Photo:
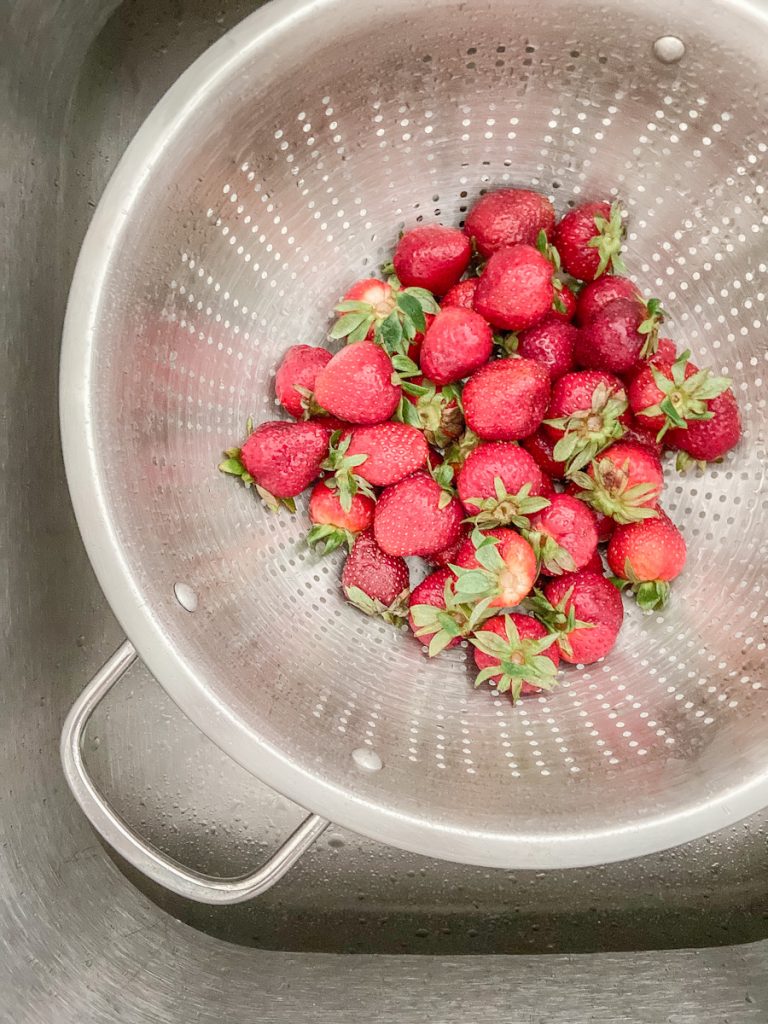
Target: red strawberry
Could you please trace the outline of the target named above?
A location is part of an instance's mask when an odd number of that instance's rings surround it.
[[[554,495],[558,493],[554,485],[552,478],[544,471],[542,474],[542,483],[541,496],[550,500],[551,500]]]
[[[293,345],[286,352],[275,377],[275,389],[278,400],[290,415],[297,419],[308,419],[311,412],[315,411],[311,402],[315,382],[320,370],[333,358],[326,349],[307,345]]]
[[[356,282],[345,294],[336,309],[344,315],[338,322],[340,325],[344,317],[350,314],[357,315],[359,322],[354,331],[348,331],[338,337],[349,337],[352,342],[366,338],[373,340],[376,331],[395,309],[396,295],[390,284],[375,278],[368,278]],[[351,320],[345,320],[344,327],[351,325]]]
[[[608,542],[616,526],[615,520],[605,514],[597,508],[592,508],[598,535],[598,543],[603,543]],[[583,488],[578,484],[574,482],[569,482],[566,487],[565,493],[574,497],[578,497],[583,494]]]
[[[322,542],[324,555],[333,551],[346,541],[349,546],[353,544],[355,535],[371,526],[373,520],[375,504],[373,499],[363,494],[355,494],[351,499],[349,510],[343,508],[338,493],[330,488],[327,481],[319,481],[314,487],[310,497],[308,510],[310,521],[314,524],[307,537],[308,545],[313,546]]]
[[[493,351],[493,335],[491,329],[484,319],[474,311],[453,307],[440,312],[428,329],[421,348],[420,365],[425,375],[437,384],[443,385],[457,381],[469,375],[488,361]]]
[[[412,426],[396,422],[388,422],[366,427],[352,429],[350,443],[345,453],[347,458],[364,455],[366,460],[356,465],[355,472],[357,476],[378,487],[390,486],[424,466],[428,455],[428,446],[423,434]]]
[[[450,546],[458,537],[461,531],[463,512],[461,504],[447,493],[427,472],[419,471],[385,490],[377,503],[374,524],[376,540],[383,550],[392,555],[429,555]]]
[[[669,597],[669,582],[682,572],[686,559],[686,546],[684,538],[673,522],[662,512],[658,517],[616,527],[607,550],[608,564],[615,577],[628,583],[635,594],[639,605],[644,610],[658,610],[665,606]]]
[[[555,443],[542,427],[527,438],[522,439],[521,445],[533,458],[539,467],[550,477],[561,478],[565,476],[565,463],[559,461],[554,458],[554,451]]]
[[[658,441],[654,432],[647,430],[641,418],[640,420],[628,412],[623,415],[621,421],[625,429],[621,441],[643,445],[660,458],[664,447],[662,443]]]
[[[400,388],[392,383],[393,366],[390,358],[382,348],[370,341],[361,341],[348,345],[336,354],[320,372],[315,383],[315,401],[331,414],[351,423],[369,425],[383,422],[391,417],[398,405],[401,394]]]
[[[454,562],[457,554],[465,540],[470,536],[472,529],[469,524],[463,523],[459,534],[456,540],[447,547],[428,555],[425,560],[431,564],[440,567],[444,567]]]
[[[559,289],[555,283],[555,296],[553,300],[553,304],[552,315],[565,322],[569,323],[573,321],[576,315],[577,309],[577,295],[566,285],[561,283]]]
[[[581,329],[574,348],[574,360],[582,367],[622,374],[632,370],[641,359],[651,358],[656,351],[658,340],[658,328],[665,315],[657,299],[652,299],[645,304],[635,299],[616,299],[608,304]]]
[[[475,687],[489,681],[499,693],[510,692],[513,702],[523,696],[551,689],[557,684],[557,670],[560,660],[555,634],[551,634],[533,617],[519,613],[510,613],[487,620],[470,641],[475,648],[474,657],[479,673],[475,681]]]
[[[486,259],[501,248],[521,244],[534,246],[541,230],[549,238],[554,227],[555,215],[552,204],[545,196],[532,191],[520,189],[504,189],[481,196],[474,205],[466,218],[464,230],[468,236],[474,240],[478,252]]]
[[[636,301],[642,301],[639,290],[635,284],[627,278],[611,274],[606,274],[586,284],[579,293],[577,303],[577,320],[580,326],[585,326],[610,303],[616,299],[621,298]]]
[[[538,570],[535,553],[528,542],[513,530],[503,527],[485,531],[475,530],[460,548],[453,566],[457,574],[455,592],[460,601],[471,603],[480,603],[484,607],[511,607],[519,604],[530,592],[534,584]]]
[[[291,499],[303,491],[319,475],[322,462],[327,452],[329,435],[328,430],[313,422],[295,422],[271,421],[259,425],[240,448],[227,449],[226,458],[218,467],[222,472],[239,477],[248,488],[253,484],[263,501],[274,510],[282,503],[295,512],[295,505]]]
[[[520,356],[537,361],[548,369],[552,382],[572,369],[574,347],[579,333],[577,329],[554,314],[550,314],[536,325],[520,333],[517,351]]]
[[[427,648],[431,657],[457,644],[483,621],[483,615],[490,615],[478,605],[461,604],[455,594],[454,588],[456,577],[449,568],[441,568],[427,577],[413,590],[410,600],[409,623],[414,633]]]
[[[528,525],[528,516],[547,506],[547,500],[540,497],[543,487],[543,475],[532,456],[518,445],[507,442],[480,443],[471,453],[455,477],[459,498],[467,512],[481,529],[512,524],[522,527]]]
[[[378,546],[370,528],[358,536],[346,560],[341,578],[342,588],[348,601],[367,615],[380,616],[386,621],[399,625],[404,619],[407,612],[409,577],[408,567],[403,559],[386,554]]]
[[[693,462],[705,462],[718,460],[739,442],[742,431],[740,413],[733,391],[729,389],[708,401],[708,412],[712,415],[711,419],[689,421],[686,430],[675,428],[668,432],[667,441],[669,445],[678,449],[677,468],[683,472]]]
[[[335,309],[341,315],[329,332],[332,339],[344,339],[348,343],[355,343],[367,339],[382,345],[390,355],[406,353],[410,348],[416,355],[430,316],[439,312],[439,307],[430,293],[422,288],[395,289],[388,283],[371,278],[358,283],[349,290]]]
[[[621,441],[604,450],[590,465],[587,472],[573,473],[573,480],[582,487],[579,497],[595,508],[614,519],[617,523],[627,523],[658,516],[657,506],[663,487],[663,472],[659,458],[644,445]]]
[[[474,309],[474,298],[479,280],[479,278],[474,277],[461,281],[448,290],[443,297],[440,304],[442,310],[452,307],[457,307],[469,309]]]
[[[612,375],[596,371],[567,373],[555,382],[543,430],[556,442],[553,454],[556,461],[565,463],[569,473],[586,465],[604,448],[624,433],[621,419],[628,407],[622,382]]]
[[[460,389],[454,385],[447,385],[441,388],[424,376],[418,375],[404,382],[402,386],[404,399],[400,406],[397,417],[403,421],[423,431],[428,443],[437,447],[444,448],[461,435],[464,425],[463,417],[459,403]]]
[[[458,282],[468,265],[472,254],[470,242],[459,229],[437,225],[423,225],[406,232],[398,242],[393,259],[395,273],[404,287],[416,287],[425,289],[437,295],[442,295]]]
[[[465,419],[468,427],[483,440],[516,440],[529,436],[537,429],[547,408],[550,392],[549,374],[538,362],[522,358],[509,358],[491,362],[477,370],[465,385],[462,396]]]
[[[595,517],[591,509],[573,496],[564,493],[553,495],[549,505],[531,516],[529,528],[524,530],[524,534],[536,554],[543,571],[550,575],[560,575],[565,572],[574,572],[585,568],[597,550],[598,535]]]
[[[497,251],[491,256],[479,281],[475,296],[475,310],[495,327],[511,331],[522,330],[535,324],[551,311],[555,292],[552,279],[553,268],[548,259],[530,245],[514,245]]]
[[[583,567],[583,571],[595,572],[603,576],[604,568],[600,553],[597,547],[593,555],[587,564]]]
[[[568,212],[557,225],[554,232],[554,244],[559,253],[563,268],[571,275],[579,280],[590,281],[611,270],[617,273],[624,273],[624,267],[620,256],[623,237],[622,212],[621,205],[617,202],[610,205],[606,202],[589,202]]]
[[[543,591],[530,601],[533,612],[557,637],[557,645],[562,659],[571,663],[589,664],[605,656],[614,645],[623,621],[623,605],[620,593],[612,583],[600,574],[583,570],[579,573],[562,575],[545,584]]]

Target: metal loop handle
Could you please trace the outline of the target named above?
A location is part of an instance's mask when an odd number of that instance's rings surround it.
[[[127,640],[94,676],[74,703],[63,725],[60,749],[65,777],[74,796],[87,818],[108,844],[127,861],[158,884],[179,895],[204,903],[222,905],[235,904],[263,894],[287,872],[329,825],[329,821],[311,813],[271,857],[256,872],[237,878],[217,878],[204,875],[182,865],[150,846],[113,810],[93,783],[83,760],[82,738],[90,716],[103,698],[137,658],[137,651]]]

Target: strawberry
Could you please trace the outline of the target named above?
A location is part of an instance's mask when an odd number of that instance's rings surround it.
[[[594,572],[603,575],[604,571],[603,563],[600,555],[599,548],[596,548],[594,553],[588,562],[583,568],[583,571]]]
[[[551,311],[555,293],[552,277],[553,269],[548,259],[530,245],[515,245],[497,250],[490,258],[480,279],[475,296],[475,310],[495,327],[512,331],[522,330],[535,324]]]
[[[449,568],[441,568],[426,577],[413,591],[410,598],[409,623],[414,633],[428,649],[429,656],[433,657],[441,651],[455,646],[481,624],[483,617],[492,614],[479,603],[474,606],[460,603],[455,594],[454,588],[456,577]]]
[[[543,572],[552,575],[560,575],[566,572],[574,572],[586,567],[597,550],[598,532],[594,514],[588,506],[571,495],[563,493],[554,495],[547,506],[530,517],[530,526],[522,532],[535,552]]]
[[[487,258],[502,248],[520,244],[535,245],[538,235],[543,230],[548,238],[553,231],[555,220],[554,208],[549,200],[539,193],[522,189],[504,189],[482,195],[470,210],[465,222],[464,231],[472,239],[480,255]]]
[[[403,398],[396,414],[397,419],[423,431],[429,444],[443,449],[459,437],[463,429],[464,423],[460,405],[460,389],[456,385],[450,384],[441,388],[424,376],[418,375],[402,383]]]
[[[555,293],[551,315],[567,323],[572,322],[576,316],[577,310],[577,297],[573,290],[567,285],[560,283],[560,288],[555,282]]]
[[[579,333],[577,329],[555,314],[549,314],[541,322],[519,334],[517,351],[520,356],[537,361],[547,369],[552,383],[573,368],[573,357],[574,347]]]
[[[432,553],[426,556],[426,561],[433,565],[440,567],[444,567],[455,561],[455,558],[465,540],[470,536],[472,529],[469,524],[463,523],[457,538],[452,544],[438,551]]]
[[[633,369],[639,360],[652,357],[656,352],[658,340],[658,328],[665,315],[657,299],[652,299],[646,304],[636,299],[626,299],[618,298],[609,303],[584,326],[579,333],[574,350],[575,363],[585,368],[601,370],[617,374],[625,373]]]
[[[543,592],[538,592],[528,603],[534,614],[557,638],[557,646],[563,660],[576,664],[589,664],[605,656],[615,644],[623,621],[623,605],[620,593],[614,585],[601,574],[583,570],[577,573],[559,576],[544,585]]]
[[[507,442],[480,443],[471,453],[455,477],[459,498],[474,523],[482,528],[512,524],[521,527],[528,526],[528,517],[548,504],[547,500],[540,497],[543,486],[543,475],[532,456],[518,445]]]
[[[662,511],[658,517],[616,527],[607,550],[608,565],[621,586],[630,586],[642,610],[658,610],[664,607],[668,601],[670,588],[668,583],[682,572],[686,559],[686,546],[684,538],[673,522]]]
[[[230,448],[225,453],[226,459],[219,466],[220,471],[240,478],[247,488],[253,485],[261,498],[270,509],[276,510],[282,502],[290,511],[295,511],[294,497],[303,491],[319,474],[328,447],[329,431],[314,422],[270,421],[259,425],[250,435],[241,448]]]
[[[474,298],[479,280],[479,278],[474,277],[460,282],[456,284],[446,292],[441,301],[440,305],[442,310],[452,307],[457,307],[469,309],[474,309]]]
[[[455,562],[450,565],[457,576],[455,592],[460,601],[468,603],[487,602],[487,607],[511,607],[519,604],[530,592],[535,582],[538,570],[535,553],[528,542],[513,530],[502,527],[486,531],[475,529],[459,550]]]
[[[349,345],[337,353],[319,373],[315,382],[315,399],[321,407],[331,414],[351,423],[368,425],[382,422],[389,419],[397,408],[401,395],[400,388],[392,382],[393,368],[391,360],[385,351],[373,342],[364,340]]]
[[[554,244],[560,255],[563,267],[567,273],[580,280],[590,281],[611,270],[616,273],[624,273],[624,268],[620,254],[624,234],[621,203],[615,202],[611,205],[606,202],[589,202],[568,212],[557,225],[554,232]]]
[[[620,441],[603,451],[590,465],[587,471],[572,474],[573,481],[581,486],[580,498],[619,523],[627,523],[658,516],[657,506],[663,486],[663,472],[659,458],[644,445]]]
[[[475,687],[489,681],[499,693],[510,692],[514,703],[522,696],[552,689],[557,684],[557,673],[560,657],[556,644],[556,636],[550,633],[533,617],[518,613],[511,613],[488,619],[469,641],[475,646],[474,656],[476,665],[480,671],[475,680]]]
[[[319,481],[314,487],[310,496],[308,511],[310,521],[314,524],[307,536],[307,543],[312,546],[322,543],[324,555],[331,552],[346,542],[351,549],[356,534],[370,527],[373,521],[375,503],[373,499],[363,494],[355,494],[351,499],[348,510],[343,508],[339,496],[329,485],[328,481]]]
[[[677,468],[682,472],[695,462],[699,463],[718,460],[739,442],[742,431],[740,413],[733,391],[729,389],[708,401],[708,412],[712,414],[710,419],[689,420],[686,430],[674,428],[667,435],[667,444],[680,450],[677,457]]]
[[[598,453],[623,434],[624,430],[621,420],[627,409],[626,395],[621,381],[612,375],[596,371],[585,371],[565,374],[555,382],[544,428],[547,434],[556,442],[553,452],[555,461],[565,463],[567,472],[572,472],[586,466]]]
[[[552,499],[553,495],[559,493],[554,486],[554,482],[550,476],[544,471],[542,474],[542,481],[541,496],[550,500]]]
[[[508,358],[489,363],[475,372],[464,387],[462,398],[466,425],[483,440],[515,440],[529,436],[537,429],[547,408],[550,394],[549,374],[540,364],[530,359]]]
[[[555,443],[543,428],[539,428],[535,433],[525,438],[520,442],[522,446],[533,458],[544,474],[550,477],[561,478],[565,476],[565,463],[554,459],[554,451]]]
[[[396,422],[388,422],[371,426],[354,428],[351,432],[349,445],[346,451],[346,457],[365,456],[365,460],[357,464],[355,470],[356,475],[376,487],[385,487],[396,483],[425,465],[428,457],[428,446],[423,434],[412,426]]]
[[[439,225],[424,225],[405,232],[398,242],[393,259],[394,270],[402,286],[422,288],[437,295],[443,295],[458,282],[468,265],[472,255],[472,248],[468,238],[458,229]]]
[[[368,339],[381,345],[390,355],[407,353],[410,345],[418,347],[427,326],[427,318],[439,312],[439,307],[430,292],[418,287],[402,288],[371,278],[359,282],[350,289],[334,309],[341,314],[329,333],[332,339],[345,339],[349,344]]]
[[[313,408],[312,395],[316,379],[320,371],[332,358],[331,353],[323,348],[306,345],[293,345],[286,352],[275,376],[275,389],[278,400],[285,410],[296,419],[308,419],[311,413],[318,411]]]
[[[420,362],[423,373],[437,384],[442,385],[455,382],[469,375],[488,361],[493,351],[493,335],[490,327],[479,314],[471,310],[454,307],[439,312],[427,331],[421,349]]]
[[[636,285],[627,278],[612,274],[606,274],[586,283],[578,295],[576,316],[578,324],[583,327],[602,311],[605,306],[616,299],[621,298],[636,301],[642,301],[640,292]]]
[[[374,521],[374,531],[377,542],[384,551],[393,555],[418,555],[427,556],[448,547],[457,539],[461,531],[463,512],[461,504],[440,486],[427,472],[420,471],[385,489],[377,503]]]
[[[592,507],[598,536],[598,543],[604,543],[609,541],[616,526],[615,520],[605,514],[597,508]],[[579,497],[583,492],[583,488],[578,484],[571,481],[566,486],[565,493],[574,497]],[[600,570],[602,573],[602,565]]]
[[[345,562],[341,579],[342,588],[348,601],[367,615],[378,616],[395,625],[402,623],[407,612],[409,588],[409,574],[407,565],[402,558],[394,557],[382,551],[377,544],[372,531],[368,529],[359,534]]]

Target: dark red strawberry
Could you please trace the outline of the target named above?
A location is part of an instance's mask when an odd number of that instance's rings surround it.
[[[452,307],[440,312],[428,329],[421,348],[420,363],[423,373],[436,384],[443,385],[455,382],[469,375],[488,361],[493,351],[493,336],[490,326],[479,314],[471,310]]]
[[[500,249],[491,256],[479,281],[475,296],[475,310],[495,327],[511,331],[523,330],[535,324],[551,311],[555,292],[552,280],[553,268],[548,259],[530,245],[516,245]]]
[[[573,321],[577,312],[577,297],[570,287],[564,284],[560,283],[560,288],[555,282],[555,295],[553,302],[552,315],[568,323]]]
[[[468,236],[474,240],[477,251],[486,259],[501,248],[520,244],[535,245],[538,235],[543,230],[548,238],[554,229],[555,217],[554,209],[550,201],[540,193],[521,189],[504,189],[482,195],[474,205],[466,218],[464,230]]]
[[[562,659],[575,664],[589,664],[605,656],[615,644],[623,621],[623,605],[620,593],[614,585],[601,574],[583,570],[577,573],[559,576],[544,585],[543,591],[530,600],[531,610],[557,638],[557,645]]]
[[[446,308],[455,307],[470,309],[474,309],[474,298],[479,280],[476,276],[460,282],[452,287],[443,297],[440,304],[441,309],[445,310]]]
[[[346,560],[341,578],[342,588],[348,601],[367,615],[378,616],[395,625],[402,623],[407,613],[409,590],[409,574],[407,565],[403,559],[386,554],[377,544],[372,530],[368,529],[358,536]]]
[[[454,562],[457,554],[465,540],[469,537],[472,531],[472,527],[468,523],[463,523],[458,537],[453,543],[439,551],[434,552],[425,557],[425,560],[432,565],[440,567],[445,567]]]
[[[354,473],[374,486],[385,487],[396,483],[425,465],[428,454],[428,446],[423,434],[412,426],[396,422],[388,422],[372,426],[355,428],[351,432],[350,443],[346,452],[346,457],[365,456],[365,460],[357,465]]]
[[[420,374],[402,383],[403,397],[396,417],[403,422],[422,430],[429,444],[441,448],[445,448],[460,436],[464,427],[464,421],[460,405],[460,387],[451,384],[440,387]]]
[[[542,485],[541,496],[550,500],[558,492],[555,487],[553,479],[544,471],[542,474]]]
[[[529,436],[537,429],[548,406],[550,394],[549,374],[538,362],[522,358],[508,358],[488,363],[474,373],[464,387],[462,397],[466,425],[483,440],[516,440]]]
[[[370,341],[361,341],[348,345],[336,354],[320,372],[315,382],[315,401],[331,414],[351,423],[369,425],[383,422],[391,417],[397,408],[401,395],[400,387],[392,383],[393,366],[390,358],[382,348]]]
[[[620,254],[624,232],[622,221],[622,209],[620,203],[589,202],[568,212],[557,225],[554,232],[554,244],[558,251],[564,270],[579,280],[590,281],[611,270],[616,273],[625,273]]]
[[[668,583],[682,572],[686,559],[686,546],[684,538],[673,522],[662,512],[655,518],[616,527],[607,550],[608,565],[616,578],[629,586],[635,594],[639,605],[644,610],[657,610],[663,608],[668,601],[670,588]]]
[[[595,572],[601,575],[604,573],[604,566],[600,555],[599,548],[596,549],[592,557],[587,564],[583,567],[583,571]]]
[[[626,373],[634,368],[639,360],[651,358],[655,354],[658,340],[658,329],[664,318],[664,313],[657,299],[652,299],[645,304],[635,299],[623,299],[619,298],[608,304],[582,328],[575,343],[574,358],[577,364],[585,368],[605,371],[617,374]]]
[[[449,568],[441,568],[427,577],[413,590],[410,600],[409,623],[414,633],[427,648],[430,657],[458,644],[475,629],[479,627],[484,615],[488,617],[491,613],[483,610],[480,606],[459,603],[454,588],[456,577]]]
[[[522,446],[533,458],[546,475],[556,478],[561,478],[565,476],[565,463],[554,459],[554,451],[555,443],[543,428],[539,428],[536,432],[520,442]]]
[[[548,369],[552,383],[573,368],[573,355],[575,343],[579,333],[577,329],[554,314],[550,314],[538,324],[524,331],[519,334],[517,351],[520,356],[537,361]]]
[[[628,523],[657,516],[657,507],[664,481],[662,468],[659,458],[644,445],[621,441],[603,451],[590,465],[587,471],[572,474],[573,481],[581,486],[580,498],[619,523]]]
[[[679,450],[677,458],[677,468],[683,472],[693,463],[701,463],[719,460],[727,452],[738,444],[742,431],[740,412],[733,391],[729,389],[708,401],[708,412],[712,414],[712,419],[690,420],[686,431],[674,427],[666,436],[666,440],[669,445]]]
[[[425,289],[437,295],[442,295],[458,282],[468,265],[472,254],[471,244],[466,236],[458,229],[436,225],[424,225],[405,232],[398,242],[393,259],[394,270],[403,287],[416,287]]]
[[[551,690],[557,683],[557,670],[560,660],[555,634],[551,634],[533,617],[519,613],[510,613],[492,618],[485,622],[470,641],[475,648],[474,655],[476,665],[480,671],[475,681],[475,687],[487,681],[501,693],[509,692],[514,703],[522,696],[539,693],[543,690]]]
[[[377,503],[374,524],[376,540],[383,550],[392,555],[417,555],[426,556],[450,546],[460,535],[464,512],[460,503],[449,495],[427,472],[419,471],[383,491]]]
[[[459,498],[472,521],[482,528],[513,524],[519,527],[528,526],[528,516],[547,506],[548,502],[540,497],[543,487],[543,475],[532,456],[518,445],[508,442],[480,443],[471,453],[455,477]]]
[[[597,550],[598,535],[595,517],[591,509],[573,496],[563,493],[553,495],[548,506],[530,516],[530,527],[522,531],[536,554],[542,570],[550,575],[560,575],[565,572],[574,572],[586,567]]]
[[[297,419],[308,419],[311,413],[317,412],[311,401],[316,379],[320,371],[332,358],[331,353],[320,347],[305,345],[293,345],[286,351],[275,377],[275,388],[277,399],[290,415]]]
[[[528,542],[513,530],[502,527],[486,531],[475,530],[461,547],[452,565],[457,575],[455,593],[461,602],[482,604],[483,608],[512,607],[518,605],[530,592],[533,587],[538,571],[535,553]]]
[[[351,547],[357,534],[371,526],[373,520],[375,504],[373,499],[363,494],[355,494],[351,499],[349,509],[345,510],[336,491],[330,488],[327,481],[319,481],[314,487],[310,497],[308,510],[310,521],[314,524],[307,536],[308,545],[312,546],[322,543],[324,555],[346,543]]]
[[[291,499],[307,488],[318,476],[328,447],[329,431],[314,422],[296,422],[273,421],[259,424],[240,448],[227,449],[226,458],[218,467],[222,472],[238,477],[248,488],[252,485],[268,507],[275,509],[282,503],[293,512],[296,506]]]
[[[637,301],[642,301],[640,292],[636,285],[627,278],[612,274],[606,274],[586,283],[578,294],[576,319],[580,326],[585,326],[610,303],[619,298]]]
[[[607,516],[597,508],[590,506],[594,515],[598,536],[598,543],[604,543],[609,541],[617,524],[611,517]],[[574,497],[577,497],[583,493],[583,488],[578,484],[574,482],[569,482],[566,487],[565,493]]]
[[[555,382],[543,430],[556,442],[553,454],[556,461],[565,463],[568,473],[586,466],[598,453],[623,434],[624,428],[621,420],[627,409],[627,400],[622,382],[615,376],[597,371],[585,371],[565,374]]]

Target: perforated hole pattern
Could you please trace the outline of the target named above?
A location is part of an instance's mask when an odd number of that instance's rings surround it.
[[[768,731],[765,715],[766,558],[765,245],[765,68],[758,58],[755,25],[690,6],[690,17],[672,26],[659,4],[563,6],[487,5],[450,5],[327,6],[326,16],[305,14],[222,78],[167,145],[135,202],[109,267],[100,302],[89,394],[109,515],[135,583],[176,651],[224,706],[309,775],[353,791],[367,803],[470,833],[524,831],[544,836],[641,823],[650,816],[679,814],[762,771]],[[318,558],[304,544],[305,516],[265,513],[253,496],[215,473],[220,450],[241,438],[247,416],[274,418],[273,376],[284,349],[297,342],[324,343],[331,305],[350,282],[375,270],[405,225],[459,222],[480,193],[510,183],[550,195],[559,210],[594,197],[621,196],[630,215],[626,260],[636,282],[670,311],[668,333],[697,360],[733,377],[745,422],[744,442],[721,465],[681,479],[670,471],[663,501],[689,542],[689,562],[667,612],[643,617],[630,601],[619,646],[602,664],[569,670],[559,691],[512,708],[507,699],[472,689],[465,651],[430,662],[410,636],[359,615],[339,600],[339,557]],[[685,41],[685,57],[673,67],[654,59],[653,41],[672,30]],[[377,752],[384,770],[361,774],[351,757],[361,747]],[[174,581],[183,579],[199,600],[191,615],[173,599]]]

